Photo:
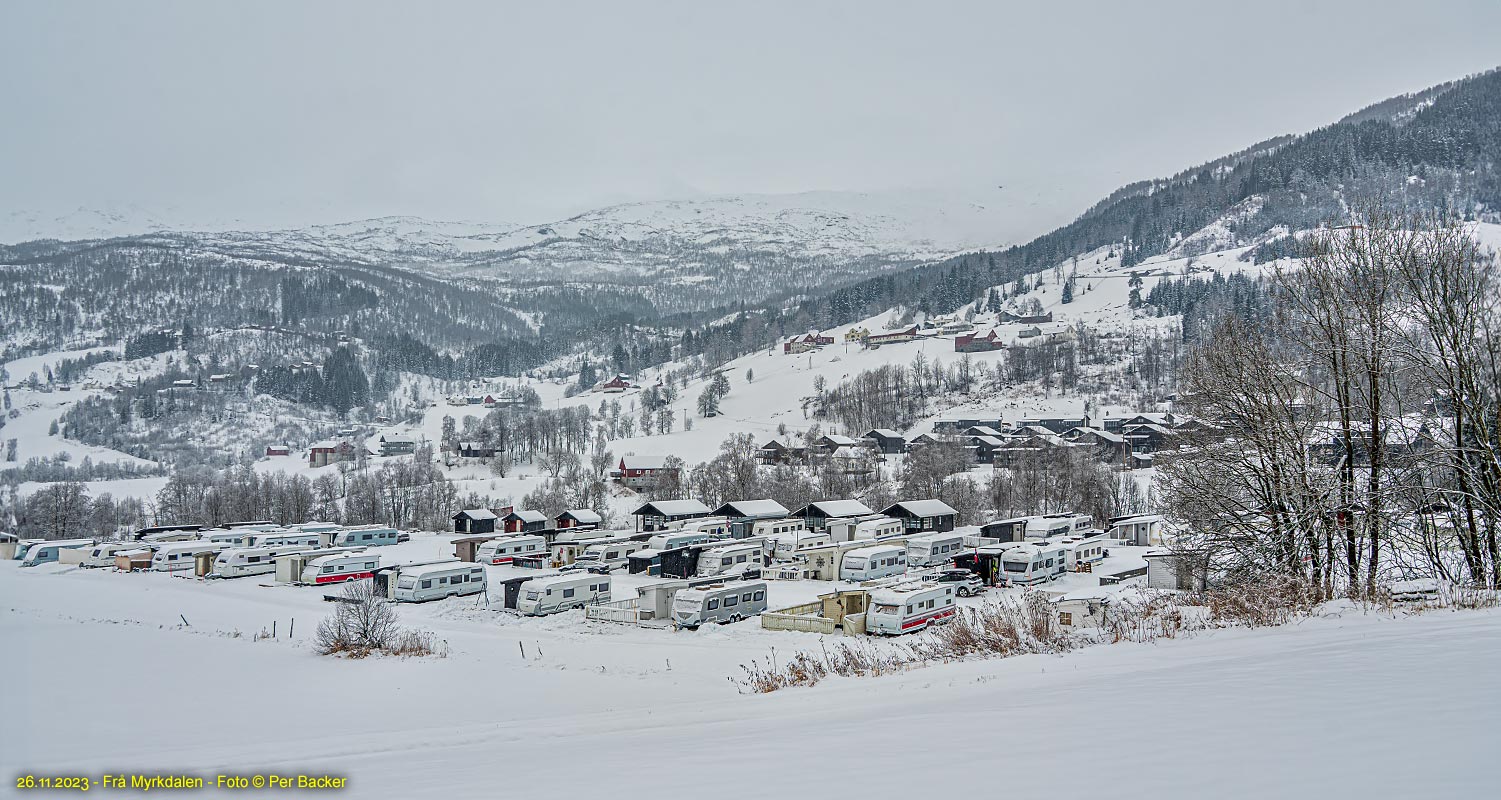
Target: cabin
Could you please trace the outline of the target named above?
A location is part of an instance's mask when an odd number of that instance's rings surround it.
[[[1076,428],[1091,428],[1091,418],[1087,413],[1077,417],[1045,417],[1018,419],[1014,426],[1021,428],[1032,426],[1042,429],[1054,434],[1061,434]]]
[[[903,436],[894,430],[886,429],[872,429],[864,434],[861,438],[861,444],[870,447],[880,454],[899,454],[907,451],[907,443]]]
[[[514,510],[500,518],[505,532],[510,533],[538,533],[546,529],[549,521],[546,515],[538,510]]]
[[[325,440],[313,444],[309,449],[308,453],[309,467],[314,468],[322,467],[345,461],[354,460],[354,446],[347,441]]]
[[[957,518],[957,511],[941,501],[934,499],[905,501],[893,504],[881,512],[886,516],[903,520],[907,533],[930,532],[947,532],[955,529]]]
[[[603,522],[602,515],[590,509],[570,509],[562,512],[554,519],[555,529],[580,528],[598,528]]]
[[[284,445],[269,445],[265,447],[264,457],[279,457],[290,456],[291,452],[290,446]]]
[[[1123,428],[1123,437],[1129,443],[1133,452],[1148,454],[1171,447],[1178,435],[1175,431],[1154,423],[1127,425]]]
[[[636,519],[636,531],[641,532],[650,532],[668,529],[671,523],[708,516],[711,511],[705,504],[696,500],[663,500],[645,503],[631,513]]]
[[[625,374],[617,374],[609,380],[603,382],[598,385],[597,390],[604,393],[620,393],[634,387],[634,385]]]
[[[998,318],[1002,323],[1017,324],[1043,324],[1053,322],[1053,316],[1052,312],[1038,315],[1018,315],[1004,310],[999,313]]]
[[[458,443],[458,454],[460,457],[489,460],[495,457],[499,451],[497,447],[474,441],[464,441]]]
[[[1208,559],[1194,553],[1163,550],[1154,550],[1144,554],[1147,565],[1147,584],[1149,588],[1180,591],[1201,591],[1208,585]]]
[[[998,437],[986,435],[972,435],[965,438],[966,449],[970,451],[972,458],[976,463],[985,464],[993,464],[995,460],[995,454],[1007,447],[1008,443],[1004,440]]]
[[[1006,345],[1002,338],[994,328],[983,332],[975,331],[958,335],[954,341],[954,351],[962,353],[989,352],[1004,349]]]
[[[677,478],[679,468],[668,466],[666,456],[645,456],[629,455],[622,457],[619,463],[619,482],[626,487],[637,489],[651,489]]]
[[[865,339],[865,347],[873,349],[885,345],[909,342],[916,340],[919,336],[919,329],[915,324],[906,329],[884,334],[872,334]]]
[[[806,448],[801,445],[789,444],[773,438],[758,449],[755,458],[759,464],[768,465],[778,465],[798,463],[806,461],[807,453]]]
[[[833,455],[844,447],[855,447],[859,445],[859,441],[847,436],[832,434],[819,437],[812,445],[813,449],[823,455]]]
[[[1172,429],[1177,423],[1177,418],[1170,412],[1164,413],[1144,413],[1127,416],[1107,417],[1102,420],[1102,426],[1105,430],[1115,433],[1122,433],[1127,425],[1156,424]]]
[[[999,417],[992,418],[966,418],[944,419],[935,421],[933,425],[934,432],[938,434],[959,435],[976,428],[985,428],[990,429],[981,432],[986,435],[999,435],[1006,430],[1007,425],[1003,419]]]
[[[792,513],[792,516],[804,518],[808,530],[821,531],[827,528],[831,520],[854,517],[866,517],[876,513],[858,500],[826,500],[810,503]]]
[[[1162,544],[1162,535],[1165,522],[1161,515],[1148,514],[1146,515],[1130,515],[1111,518],[1106,529],[1109,538],[1120,540],[1129,545],[1140,546],[1158,546]]]
[[[738,519],[780,519],[788,516],[790,511],[774,500],[769,499],[753,500],[727,502],[711,512],[710,516],[725,517],[733,520]]]
[[[467,509],[459,512],[452,517],[454,524],[454,533],[485,534],[496,532],[496,523],[500,515],[493,510],[487,509]],[[504,511],[509,512],[509,508]]]
[[[415,452],[417,441],[410,436],[399,434],[382,434],[379,439],[379,456],[393,456],[411,454]]]
[[[1093,448],[1098,460],[1102,463],[1125,467],[1130,465],[1131,445],[1124,435],[1101,429],[1077,427],[1064,433],[1062,438],[1076,445]]]
[[[822,346],[832,345],[835,341],[832,336],[825,336],[816,331],[811,331],[806,334],[792,337],[783,343],[783,354],[798,354],[808,352]]]

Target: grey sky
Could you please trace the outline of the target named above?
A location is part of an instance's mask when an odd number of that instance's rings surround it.
[[[0,6],[0,211],[134,208],[191,222],[230,218],[257,225],[291,225],[401,213],[448,219],[539,222],[608,202],[713,193],[1004,185],[1016,192],[1048,192],[1075,212],[1123,182],[1168,173],[1279,133],[1312,129],[1362,105],[1501,64],[1501,2],[1155,3],[1050,3],[723,3],[21,2]]]

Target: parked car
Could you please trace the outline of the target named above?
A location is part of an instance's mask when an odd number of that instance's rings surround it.
[[[938,584],[951,585],[955,588],[955,594],[961,597],[966,597],[984,592],[986,588],[977,574],[969,570],[961,569],[944,570],[931,579]]]
[[[401,532],[403,533],[398,533],[397,540],[398,543],[405,543],[410,541],[411,537],[410,533]]]

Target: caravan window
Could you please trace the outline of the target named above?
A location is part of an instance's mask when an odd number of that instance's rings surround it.
[[[712,598],[708,600],[706,608],[710,610],[718,609],[720,604],[718,598]]]
[[[758,601],[763,599],[765,594],[764,591],[759,590],[754,593],[754,600]]]
[[[741,597],[741,599],[746,602],[752,602],[752,594],[748,592]]]
[[[539,592],[533,591],[528,591],[526,594],[526,599],[533,601],[539,600],[540,596]]]
[[[570,598],[574,596],[575,592],[574,588],[567,588],[563,590],[562,596],[565,598]]]
[[[897,605],[889,604],[876,604],[874,608],[875,612],[879,614],[895,614],[899,613],[899,608]]]
[[[733,606],[738,604],[738,596],[733,594],[724,597],[724,604],[726,607]]]
[[[406,579],[401,579],[398,583],[398,588],[407,589],[411,589],[415,588],[415,580],[408,578]]]
[[[432,579],[425,579],[421,581],[421,588],[425,589],[432,588]]]

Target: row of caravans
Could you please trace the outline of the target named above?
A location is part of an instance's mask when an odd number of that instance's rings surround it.
[[[94,539],[72,539],[70,540],[29,540],[21,542],[17,549],[15,559],[20,561],[22,568],[61,561],[64,551],[87,548],[94,545]]]

